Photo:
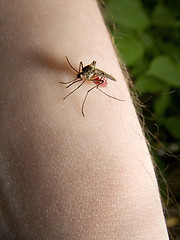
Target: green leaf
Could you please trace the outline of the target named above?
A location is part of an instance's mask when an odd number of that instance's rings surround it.
[[[145,12],[142,7],[140,0],[110,0],[108,4],[108,9],[112,12],[113,16],[115,22],[120,24],[121,27],[136,29],[143,29],[149,26],[149,20]]]
[[[171,59],[180,64],[180,50],[179,45],[174,42],[173,43],[173,39],[171,42],[166,42],[162,40],[158,39],[158,41],[156,41],[156,44],[158,48],[160,51],[165,53],[167,57],[167,54]],[[180,35],[179,38],[180,40]],[[172,38],[172,35],[171,36]]]
[[[180,140],[180,117],[178,116],[174,116],[170,117],[166,119],[162,122],[163,124],[168,130],[171,134],[173,136],[177,139]]]
[[[171,27],[175,26],[175,23],[176,21],[171,11],[166,7],[162,5],[157,5],[154,9],[153,13],[152,14],[152,23],[153,23],[158,26],[163,27]]]
[[[132,33],[128,33],[123,35],[117,39],[115,39],[116,44],[123,59],[128,66],[135,64],[139,59],[143,57],[144,51],[144,49],[142,43],[137,40],[135,36],[132,35]]]
[[[141,76],[147,69],[149,65],[149,63],[147,59],[147,58],[144,57],[144,54],[143,57],[139,60],[133,65],[131,67],[131,75],[134,76]]]
[[[147,75],[150,75],[156,77],[160,79],[171,86],[178,87],[180,87],[180,65],[176,65],[169,57],[165,56],[159,56],[155,58],[151,62],[149,70],[147,71]]]
[[[154,43],[153,37],[148,33],[144,31],[142,31],[141,33],[140,31],[140,35],[139,33],[142,42],[146,48],[152,48]]]
[[[136,82],[135,85],[136,89],[139,90],[143,93],[147,92],[154,93],[158,93],[163,91],[168,90],[168,84],[164,84],[164,82],[163,82],[159,79],[155,77],[146,75],[142,75],[144,76],[139,77]]]
[[[162,117],[164,116],[166,111],[169,106],[171,101],[170,101],[171,99],[170,94],[166,93],[162,93],[160,97],[155,99],[154,104],[154,111],[156,116],[158,117]]]

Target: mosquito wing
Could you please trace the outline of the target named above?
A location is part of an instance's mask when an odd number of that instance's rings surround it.
[[[107,78],[111,80],[116,81],[116,79],[110,75],[106,73],[101,70],[96,68],[95,71],[97,74],[101,74],[105,76]]]

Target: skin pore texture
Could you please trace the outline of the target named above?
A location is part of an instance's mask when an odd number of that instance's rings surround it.
[[[15,1],[5,0],[0,0],[0,67],[0,205],[0,239],[7,240],[32,240],[36,239],[41,240],[51,239],[56,240],[110,240],[149,239],[164,240],[168,239],[159,193],[150,155],[121,70],[96,1],[74,0],[19,0]],[[66,82],[76,77],[75,72],[68,66],[65,56],[69,58],[72,65],[77,69],[81,60],[86,66],[95,60],[98,68],[112,75],[117,81],[108,80],[108,86],[102,89],[112,96],[122,99],[122,102],[109,98],[96,89],[89,94],[84,109],[85,117],[82,117],[81,109],[82,103],[88,89],[92,87],[93,83],[87,82],[74,93],[66,99],[62,100],[75,86],[67,89],[59,81]]]

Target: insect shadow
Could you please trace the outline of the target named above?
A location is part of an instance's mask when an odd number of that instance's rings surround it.
[[[113,81],[117,81],[116,80],[115,78],[99,69],[96,68],[96,61],[94,61],[90,64],[84,67],[82,62],[80,62],[79,67],[79,69],[77,70],[72,66],[67,56],[66,55],[66,59],[69,65],[77,74],[76,78],[70,81],[66,82],[60,82],[58,83],[65,84],[69,84],[65,87],[68,88],[74,84],[80,82],[82,82],[76,88],[63,98],[63,100],[64,100],[82,86],[86,81],[90,81],[94,83],[96,85],[94,86],[88,90],[82,104],[82,108],[81,109],[83,117],[85,117],[84,110],[84,106],[88,95],[92,90],[96,88],[106,96],[119,101],[125,101],[118,98],[112,96],[99,89],[99,85],[100,86],[104,87],[108,85],[107,84],[108,79]]]

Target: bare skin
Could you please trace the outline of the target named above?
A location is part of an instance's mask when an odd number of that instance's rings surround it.
[[[101,15],[95,0],[88,1],[60,0],[45,1],[25,0],[10,1],[0,0],[0,54],[0,133],[0,198],[1,220],[0,239],[21,239],[86,240],[149,239],[164,240],[168,239],[159,193],[151,160],[126,84]],[[116,78],[116,82],[109,81],[107,93],[126,101],[120,102],[109,98],[96,89],[89,94],[85,106],[85,117],[83,118],[81,112],[82,101],[88,89],[92,87],[93,83],[86,83],[64,101],[62,100],[70,90],[65,88],[59,81],[67,82],[76,77],[66,61],[65,56],[68,56],[73,66],[78,69],[80,60],[86,65],[94,60],[98,62],[96,66]]]

